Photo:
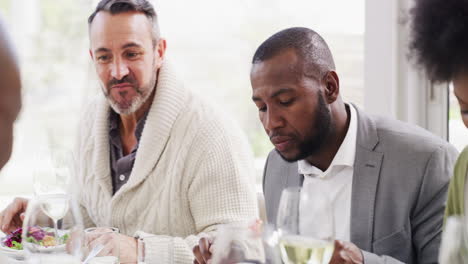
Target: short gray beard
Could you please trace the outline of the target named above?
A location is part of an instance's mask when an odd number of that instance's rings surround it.
[[[153,91],[154,87],[144,95],[141,91],[137,90],[137,97],[134,98],[131,103],[129,107],[125,109],[121,109],[116,101],[107,93],[106,96],[111,107],[117,114],[122,115],[128,115],[132,114],[138,110],[148,99]]]
[[[158,75],[156,72],[148,86],[152,87],[146,91],[148,92],[146,93],[143,92],[145,89],[142,90],[138,88],[136,88],[137,96],[132,101],[130,105],[131,106],[126,109],[121,109],[116,101],[111,97],[109,92],[107,92],[107,87],[103,86],[104,95],[105,95],[111,107],[117,114],[122,115],[127,115],[135,113],[148,99],[156,88],[157,78],[158,80]]]
[[[127,109],[121,109],[116,101],[110,96],[110,92],[108,92],[106,86],[102,85],[103,92],[107,99],[111,107],[117,114],[122,115],[127,115],[135,113],[148,99],[156,88],[158,77],[158,71],[156,71],[154,75],[149,84],[150,88],[146,94],[143,91],[147,90],[143,89],[136,88],[137,97],[133,99],[130,105]],[[153,68],[155,68],[155,60],[153,60]]]

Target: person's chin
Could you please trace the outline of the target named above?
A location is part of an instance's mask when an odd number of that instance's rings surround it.
[[[128,114],[130,107],[128,104],[122,104],[116,101],[111,99],[112,100],[109,100],[110,105],[112,108],[116,113],[125,115]]]
[[[299,160],[298,156],[299,156],[294,150],[284,151],[279,151],[279,150],[275,148],[275,150],[283,159],[284,160],[291,163],[295,162]]]

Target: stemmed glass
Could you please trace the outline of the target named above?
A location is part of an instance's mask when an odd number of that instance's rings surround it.
[[[284,263],[289,264],[328,264],[332,256],[334,249],[334,226],[333,205],[327,200],[325,195],[318,193],[314,193],[314,199],[311,198],[311,194],[299,187],[291,187],[283,190],[280,201],[277,218],[277,225],[279,236],[279,244],[282,258]]]
[[[22,242],[25,252],[25,256],[28,263],[61,263],[80,264],[83,256],[83,244],[84,238],[82,218],[78,207],[74,199],[61,197],[51,198],[45,198],[42,196],[37,196],[29,201],[23,224]]]
[[[68,206],[70,202],[70,194],[68,194],[69,185],[71,177],[71,169],[73,162],[71,151],[61,148],[55,148],[53,149],[42,149],[36,153],[36,164],[33,165],[35,169],[33,178],[34,190],[35,196],[40,203],[43,212],[53,220],[55,233],[58,237],[58,231],[57,229],[58,221],[63,218],[68,211]]]
[[[36,154],[34,168],[34,177],[33,181],[34,187],[34,191],[36,196],[47,194],[67,193],[69,187],[73,165],[73,156],[71,151],[61,148],[55,148],[53,149],[45,149],[39,150]]]

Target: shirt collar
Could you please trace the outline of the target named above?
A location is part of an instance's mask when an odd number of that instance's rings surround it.
[[[109,134],[111,137],[111,139],[116,139],[114,138],[119,137],[119,120],[120,122],[119,116],[115,111],[111,110],[109,113]],[[148,110],[143,116],[137,123],[137,126],[135,131],[135,135],[139,143],[141,136],[147,117],[148,113]]]
[[[333,160],[328,169],[324,172],[318,168],[312,165],[305,160],[298,160],[298,170],[299,174],[308,175],[316,175],[322,178],[329,174],[332,169],[337,166],[348,167],[353,167],[355,158],[356,147],[357,131],[357,117],[356,110],[352,104],[346,104],[346,107],[349,108],[350,116],[350,121],[347,133],[340,147],[335,155]]]

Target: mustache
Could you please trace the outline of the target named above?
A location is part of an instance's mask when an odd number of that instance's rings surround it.
[[[270,139],[270,140],[276,137],[284,137],[293,138],[294,136],[290,134],[286,133],[282,133],[281,131],[271,131],[268,135]]]
[[[119,80],[114,78],[112,79],[107,83],[107,87],[111,87],[115,85],[125,83],[129,83],[133,86],[137,85],[136,84],[136,80],[132,77],[127,75],[128,76],[124,76],[123,78]]]

